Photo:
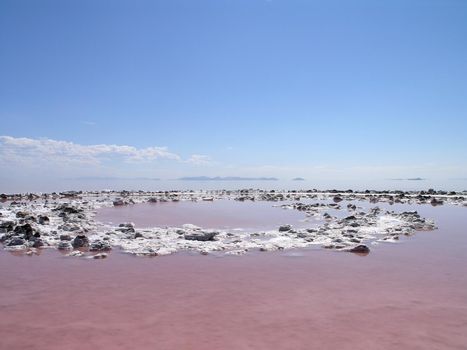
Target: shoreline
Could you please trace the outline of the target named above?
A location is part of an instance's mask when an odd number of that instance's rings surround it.
[[[191,250],[202,254],[219,253],[241,255],[253,250],[269,251],[319,246],[324,248],[368,254],[373,243],[398,241],[400,237],[413,235],[417,231],[436,230],[436,223],[419,215],[415,208],[428,202],[432,206],[450,205],[467,207],[465,192],[425,191],[418,192],[390,191],[357,193],[350,190],[342,192],[335,190],[320,192],[316,190],[305,191],[222,190],[218,191],[169,191],[147,192],[139,191],[63,192],[59,194],[23,195],[1,195],[7,205],[0,208],[0,240],[3,244],[4,249],[29,251],[32,255],[38,249],[49,247],[65,251],[72,256],[87,256],[105,259],[109,250],[118,249],[137,255],[156,256],[172,254],[178,251]],[[250,203],[269,202],[284,209],[297,210],[303,213],[304,219],[310,221],[309,227],[301,228],[285,223],[272,230],[260,230],[256,232],[237,232],[219,229],[208,229],[187,223],[179,226],[139,228],[130,222],[120,222],[116,224],[106,224],[95,219],[97,211],[102,208],[137,206],[146,203],[209,202],[216,202],[222,200]],[[400,205],[411,206],[409,210],[395,212],[389,208],[381,209],[381,205],[387,206]]]

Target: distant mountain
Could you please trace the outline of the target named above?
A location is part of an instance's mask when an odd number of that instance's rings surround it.
[[[295,177],[297,178],[293,178],[292,181],[305,181],[305,179],[301,177]]]
[[[195,176],[197,177],[182,177],[177,180],[188,181],[276,181],[279,179],[272,177],[236,177],[232,176],[222,177],[216,176],[218,177],[199,176]]]
[[[402,181],[423,181],[427,179],[424,178],[417,177],[413,178],[397,178],[391,180]]]

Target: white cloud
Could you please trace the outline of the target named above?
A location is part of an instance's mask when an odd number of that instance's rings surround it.
[[[210,157],[206,155],[193,154],[186,162],[189,163],[196,165],[205,165],[212,164],[212,161]]]
[[[150,161],[158,159],[167,159],[180,161],[181,157],[175,153],[169,152],[166,147],[157,147],[137,148],[132,146],[122,145],[96,144],[98,145],[83,145],[65,141],[60,141],[44,138],[39,139],[23,138],[17,138],[9,136],[0,136],[0,160],[7,162],[34,163],[46,161],[50,162],[70,164],[71,163],[100,164],[102,160],[116,157],[128,161]]]

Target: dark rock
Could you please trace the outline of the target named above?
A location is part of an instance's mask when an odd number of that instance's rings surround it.
[[[57,247],[57,249],[62,250],[69,250],[73,249],[73,248],[70,242],[68,241],[60,241]]]
[[[342,197],[338,196],[334,196],[333,199],[334,202],[337,203],[342,201],[343,199]]]
[[[25,224],[16,226],[14,230],[15,233],[19,235],[22,235],[24,239],[28,240],[32,237],[38,237],[41,235],[37,232],[35,232],[35,231],[29,223]]]
[[[59,237],[60,240],[63,241],[71,241],[72,239],[72,237],[68,234],[61,234]]]
[[[143,238],[144,237],[142,233],[138,232],[136,232],[134,236],[135,240],[137,238]]]
[[[114,206],[122,206],[126,204],[122,199],[118,198],[114,200],[113,203]]]
[[[15,222],[11,221],[4,221],[0,223],[0,233],[5,232],[13,231],[15,224]]]
[[[42,225],[48,225],[50,221],[50,220],[47,216],[43,215],[40,215],[38,218],[38,223]]]
[[[62,213],[71,214],[75,214],[82,213],[83,211],[82,209],[78,208],[66,203],[63,204],[55,208],[54,211],[61,211]]]
[[[82,234],[78,235],[73,239],[72,243],[73,248],[77,248],[86,247],[89,245],[89,238]]]
[[[280,226],[278,230],[280,231],[278,232],[286,232],[291,230],[292,229],[291,225],[283,225],[281,226]]]
[[[97,240],[99,241],[93,241],[90,246],[90,251],[106,251],[111,249],[111,247],[109,243],[105,241]]]
[[[25,240],[23,238],[15,236],[10,239],[6,241],[5,245],[9,247],[16,246],[20,246],[25,244]]]
[[[29,212],[22,211],[18,211],[16,214],[16,217],[19,218],[24,218],[31,215]]]
[[[33,243],[30,245],[35,248],[38,248],[44,246],[44,243],[42,239],[40,238],[35,238],[35,237],[29,242]]]
[[[196,232],[185,233],[184,237],[186,240],[205,241],[209,241],[214,240],[214,237],[219,233],[215,231],[194,231]]]
[[[121,223],[123,224],[119,224],[119,226],[117,230],[123,233],[133,233],[135,232],[134,225],[133,223]]]
[[[355,253],[368,254],[370,251],[369,247],[365,245],[357,245],[349,250],[349,252]]]

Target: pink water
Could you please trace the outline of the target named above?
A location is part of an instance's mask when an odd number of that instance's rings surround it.
[[[446,206],[436,208],[425,206],[420,210],[423,215],[435,218],[440,227],[437,231],[420,233],[400,244],[379,245],[366,257],[322,250],[253,254],[239,257],[220,257],[183,254],[154,258],[140,258],[113,252],[107,260],[91,260],[65,257],[48,250],[39,256],[16,256],[6,252],[0,252],[0,349],[9,349],[260,349],[467,349],[467,261],[466,208]]]
[[[132,222],[138,227],[158,227],[171,226],[180,227],[184,224],[193,224],[205,228],[233,229],[240,228],[247,230],[258,230],[273,229],[283,224],[293,224],[295,228],[308,225],[302,221],[306,219],[306,213],[295,210],[285,209],[276,206],[283,204],[263,201],[257,202],[248,201],[242,202],[231,200],[216,200],[195,202],[189,201],[152,203],[148,203],[124,206],[103,208],[99,210],[96,217],[98,221],[115,223]]]

